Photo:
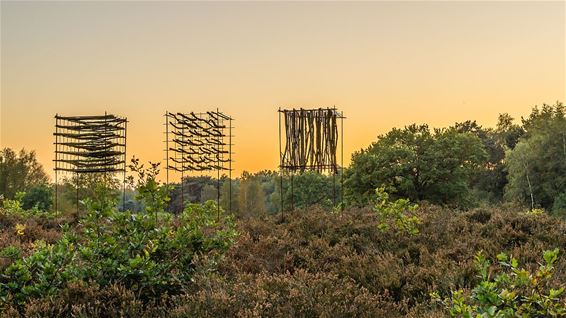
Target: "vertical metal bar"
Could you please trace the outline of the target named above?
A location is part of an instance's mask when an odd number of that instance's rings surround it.
[[[180,185],[181,189],[181,211],[185,210],[184,209],[184,179],[183,181],[184,175],[184,157],[183,159],[184,151],[184,137],[185,139],[184,130],[184,124],[181,128],[181,142],[182,140],[181,147],[181,154],[180,152],[181,160],[181,181]]]
[[[126,195],[125,197],[126,189],[126,185],[125,181],[126,177],[126,170],[127,150],[127,122],[128,124],[127,117],[124,123],[124,134],[123,139],[124,155],[123,180],[123,205],[122,210],[125,211],[125,201]]]
[[[166,180],[166,184],[168,187],[169,183],[169,153],[168,155],[169,148],[168,144],[169,140],[169,128],[168,130],[169,123],[168,116],[168,112],[167,110],[165,115],[166,137]]]
[[[293,212],[295,208],[294,203],[294,172],[291,172],[291,209]]]
[[[79,191],[80,181],[78,168],[76,169],[77,173],[77,180],[76,184],[77,186],[76,203],[77,215],[76,217],[78,221],[79,217]],[[78,130],[77,129],[79,135],[81,135],[82,129],[78,123],[74,123],[76,124],[74,125],[79,127]]]
[[[77,177],[76,184],[76,211],[77,215],[76,217],[78,221],[79,217],[79,173],[77,170],[76,175],[76,179]]]
[[[225,131],[224,128],[221,128],[221,133],[218,139],[217,144],[217,151],[218,149],[217,158],[217,221],[219,221],[220,213],[220,173],[221,167],[220,167],[221,145],[221,139],[223,139],[222,134]],[[217,126],[220,127],[220,113],[218,107],[217,110]]]
[[[105,111],[104,116],[104,131],[103,144],[106,145],[107,140],[108,136],[107,134],[108,128],[107,115],[107,111]],[[107,167],[105,167],[104,170],[104,183],[107,183],[108,182],[107,175]],[[106,184],[104,185],[107,186]]]
[[[284,206],[283,208],[284,203],[283,194],[283,161],[282,152],[281,131],[281,109],[280,107],[278,111],[279,127],[279,145],[280,163],[279,167],[280,185],[280,209],[282,217],[284,216],[283,214]]]
[[[57,166],[58,168],[58,163],[59,149],[58,144],[59,134],[58,136],[59,130],[58,126],[59,122],[58,115],[57,113],[55,117],[56,124],[55,143],[55,163],[54,161],[55,167],[54,171],[55,173],[55,214],[57,217],[58,213],[58,171]]]
[[[336,164],[334,164],[333,171],[333,205],[336,206],[336,175],[337,173]]]
[[[230,116],[229,123],[229,197],[228,202],[229,212],[231,215],[232,211],[232,119]]]
[[[343,200],[344,194],[344,125],[344,115],[342,111],[341,113],[341,134],[340,138],[341,142],[341,178],[340,182],[341,182],[340,196],[341,210],[345,209],[344,208]]]

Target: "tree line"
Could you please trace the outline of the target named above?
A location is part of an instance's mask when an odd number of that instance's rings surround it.
[[[181,183],[173,184],[168,210],[172,212],[181,212],[184,201],[201,202],[217,199],[219,189],[221,206],[242,218],[279,213],[282,201],[285,209],[319,205],[331,208],[343,194],[345,205],[368,205],[374,197],[376,188],[383,188],[394,197],[405,198],[463,209],[484,205],[511,202],[523,205],[529,209],[542,209],[560,216],[566,216],[566,108],[561,102],[551,105],[535,106],[529,115],[516,121],[508,114],[500,114],[495,128],[484,127],[473,120],[457,123],[447,128],[432,128],[425,124],[414,124],[401,128],[395,128],[385,134],[378,136],[376,141],[352,155],[351,165],[346,168],[343,176],[330,176],[311,172],[293,176],[285,175],[282,183],[278,172],[266,170],[254,173],[245,172],[238,178],[230,180],[224,175],[218,184],[216,179],[207,176],[187,177],[183,179],[181,196]],[[52,209],[53,188],[33,152],[23,150],[17,153],[8,147],[0,151],[0,195],[7,199],[20,198],[26,208]],[[60,210],[72,210],[78,187],[82,196],[87,196],[97,177],[93,176],[78,182],[72,178],[57,186],[62,202]],[[137,193],[128,189],[123,205],[128,210],[143,210],[142,202],[135,199]],[[342,177],[344,181],[343,190],[339,184]]]

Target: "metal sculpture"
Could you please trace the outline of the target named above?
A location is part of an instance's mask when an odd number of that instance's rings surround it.
[[[314,171],[320,173],[333,173],[333,203],[336,204],[336,176],[339,172],[342,177],[343,156],[343,113],[334,108],[303,109],[279,110],[279,131],[280,165],[281,174],[280,181],[281,211],[283,211],[283,173],[290,173],[291,185],[291,205],[294,209],[293,177],[295,173],[302,173],[306,171]],[[341,161],[339,166],[337,160],[337,152],[339,139]],[[281,133],[285,134],[283,139]],[[341,184],[343,180],[341,176]]]
[[[218,110],[201,113],[172,113],[166,112],[165,116],[166,120],[166,172],[167,183],[169,183],[169,171],[181,172],[181,200],[184,201],[184,173],[217,171],[217,186],[218,194],[217,199],[218,207],[220,207],[220,171],[228,171],[230,183],[229,192],[229,208],[231,212],[232,182],[231,178],[232,166],[232,118],[224,114]]]
[[[55,182],[56,190],[55,201],[56,211],[58,207],[58,199],[57,182],[59,173],[75,173],[77,180],[77,213],[78,210],[80,174],[105,174],[122,172],[124,181],[123,198],[125,202],[126,145],[127,127],[127,118],[106,114],[98,116],[74,116],[68,117],[55,115],[55,168]]]

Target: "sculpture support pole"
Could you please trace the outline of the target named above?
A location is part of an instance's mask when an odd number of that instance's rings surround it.
[[[57,114],[56,114],[55,118],[56,126],[55,147],[55,214],[57,217],[58,213],[58,168],[57,170],[59,151],[58,145],[59,143],[59,133],[58,135],[59,130],[58,126],[59,120]]]
[[[220,142],[221,141],[221,137],[219,137],[217,143],[218,150],[217,159],[217,168],[216,166],[217,174],[217,221],[219,221],[220,215],[220,172],[221,168],[220,163],[220,158],[222,155],[222,150]],[[217,126],[221,127],[220,126],[220,113],[217,107]]]
[[[340,137],[341,147],[341,174],[340,179],[341,177],[340,184],[341,182],[340,195],[340,203],[341,209],[343,212],[344,206],[344,201],[343,203],[344,197],[344,118],[343,113],[342,111],[340,120],[341,122],[341,133]]]
[[[126,201],[125,202],[126,196],[126,168],[127,150],[127,146],[126,142],[127,138],[127,120],[125,123],[125,128],[123,136],[124,140],[124,154],[123,173],[123,203],[122,210],[125,211],[125,207]]]
[[[280,209],[282,217],[283,219],[284,217],[284,208],[283,187],[283,158],[281,140],[281,109],[279,108],[278,116],[279,122],[279,147],[280,163],[279,167],[280,185]]]
[[[232,119],[230,116],[229,125],[229,195],[228,202],[229,212],[231,215],[232,211]]]

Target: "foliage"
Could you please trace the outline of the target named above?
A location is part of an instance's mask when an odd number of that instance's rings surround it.
[[[13,199],[18,192],[26,192],[38,185],[47,183],[48,178],[41,165],[37,160],[35,151],[26,152],[23,148],[17,155],[15,151],[9,148],[5,148],[0,151],[0,194],[6,199]]]
[[[456,317],[561,317],[566,316],[566,304],[564,294],[564,287],[553,288],[551,282],[552,277],[558,257],[559,249],[545,251],[543,256],[544,262],[532,273],[526,268],[520,267],[517,259],[504,253],[497,254],[498,264],[497,272],[491,269],[491,263],[480,251],[475,258],[477,267],[480,273],[481,281],[473,290],[471,296],[465,296],[463,289],[452,292],[451,298],[441,301],[447,308],[451,316]],[[440,300],[438,294],[433,294],[434,299]]]
[[[566,109],[562,103],[557,103],[553,106],[545,105],[540,109],[535,107],[529,117],[523,120],[524,134],[513,150],[508,151],[506,158],[507,166],[509,173],[509,182],[506,188],[506,194],[509,199],[518,201],[527,204],[532,208],[541,207],[547,210],[553,210],[554,201],[563,193],[566,188]]]
[[[39,208],[40,204],[34,204],[31,208],[25,209],[22,201],[26,198],[26,193],[22,192],[18,192],[13,199],[8,199],[4,200],[2,204],[3,208],[0,212],[1,213],[17,216],[26,217],[31,217],[33,216],[42,215],[53,219],[56,213],[53,211],[46,211]]]
[[[138,194],[148,208],[141,213],[121,212],[116,209],[116,201],[113,190],[99,184],[96,189],[97,195],[84,201],[87,212],[76,231],[70,231],[68,227],[64,228],[62,237],[53,244],[43,244],[36,246],[31,254],[8,265],[0,277],[0,307],[10,305],[18,307],[34,298],[55,295],[75,281],[94,282],[102,288],[116,283],[135,293],[136,297],[145,302],[163,295],[183,292],[197,269],[196,264],[199,258],[205,257],[207,261],[203,266],[214,266],[225,250],[230,247],[236,235],[232,218],[223,214],[212,200],[202,205],[188,205],[180,216],[174,217],[164,212],[168,198],[166,188],[155,181],[157,171],[155,165],[147,171],[137,165],[138,176],[144,179],[138,180]]]
[[[418,205],[409,203],[411,202],[407,199],[398,199],[392,202],[389,199],[389,195],[384,188],[378,188],[376,191],[376,199],[375,210],[378,217],[378,227],[382,232],[386,232],[393,228],[399,232],[415,235],[419,233],[417,226],[421,223],[418,217],[414,215],[410,215],[418,208]]]
[[[220,191],[220,204],[223,209],[230,212],[236,213],[239,209],[238,203],[239,203],[238,197],[239,189],[239,182],[226,178],[223,182]]]
[[[564,218],[566,218],[566,193],[562,193],[556,197],[553,204],[552,213],[557,216]]]
[[[238,216],[245,218],[255,216],[265,215],[266,211],[266,197],[260,182],[255,176],[245,171],[242,174],[238,190],[238,208],[239,206]]]
[[[401,129],[395,129],[384,135],[366,149],[356,153],[352,157],[352,163],[345,176],[345,196],[350,202],[364,205],[370,201],[375,188],[382,187],[396,195],[414,200],[428,200],[435,203],[450,204],[461,206],[467,206],[472,203],[469,197],[470,191],[471,177],[476,169],[486,161],[487,155],[479,138],[470,133],[461,133],[454,129],[436,130],[432,133],[427,125],[412,125]]]
[[[52,187],[47,184],[42,184],[35,186],[25,193],[22,199],[22,208],[26,210],[36,208],[42,211],[47,211],[51,208],[53,201],[53,191]]]
[[[316,172],[309,171],[299,174],[292,177],[288,176],[284,177],[284,187],[283,196],[286,209],[290,209],[292,204],[292,208],[301,209],[316,205],[320,205],[326,208],[332,208],[334,197],[338,203],[340,196],[340,175],[326,175]]]
[[[150,168],[145,169],[143,164],[140,164],[138,159],[134,157],[131,161],[131,163],[129,167],[131,171],[137,174],[137,184],[135,185],[137,192],[136,199],[142,202],[146,213],[156,215],[160,212],[164,212],[170,200],[169,193],[171,189],[168,185],[160,185],[157,180],[157,176],[159,173],[159,163],[150,163]],[[133,183],[133,177],[130,177],[130,183]]]
[[[474,251],[483,250],[486,255],[495,255],[500,251],[510,254],[530,268],[535,266],[543,251],[566,245],[566,223],[544,214],[527,215],[510,208],[480,208],[461,213],[424,203],[414,212],[422,222],[419,235],[414,236],[395,231],[381,232],[373,208],[347,208],[341,213],[333,214],[320,207],[286,213],[284,222],[278,215],[242,220],[237,225],[239,236],[222,257],[215,250],[193,258],[194,270],[189,280],[181,281],[174,295],[150,296],[149,289],[141,292],[133,285],[126,287],[120,280],[103,286],[93,281],[71,281],[52,295],[31,299],[20,305],[12,304],[4,310],[10,318],[19,314],[28,317],[107,316],[171,317],[266,316],[333,316],[446,317],[443,309],[430,306],[429,292],[435,291],[448,296],[452,290],[463,289],[466,293],[479,283],[473,258]],[[48,244],[57,245],[50,233],[41,230],[32,221],[0,216],[0,224],[7,224],[9,231],[0,230],[0,244],[8,243],[19,248],[25,257]],[[560,286],[566,279],[566,261],[560,257],[554,265],[554,275],[549,279],[552,286]],[[22,238],[33,242],[45,237],[45,243],[33,248],[14,235],[13,229],[16,223],[26,224],[26,235]],[[214,223],[218,216],[213,202],[202,218],[194,218],[196,224]],[[202,214],[201,205],[195,205],[188,219]],[[134,251],[132,246],[129,251],[145,256],[144,247]],[[149,255],[153,261],[163,246],[159,245],[157,251]],[[186,222],[173,217],[172,224]],[[160,215],[158,219],[162,225],[166,215]],[[140,274],[132,270],[129,277],[135,277]],[[0,270],[7,259],[0,259]],[[56,222],[44,221],[44,227]],[[148,217],[147,222],[153,222],[154,217]],[[122,245],[135,241],[123,241]],[[159,254],[167,257],[173,254]]]
[[[514,143],[509,136],[513,133],[510,132],[513,128],[507,126],[507,120],[513,120],[509,115],[505,114],[499,116],[498,129],[484,128],[475,121],[468,121],[457,123],[451,128],[460,133],[469,133],[477,136],[480,140],[487,154],[487,159],[471,176],[471,187],[478,192],[474,199],[478,201],[499,202],[503,198],[504,192],[504,188],[507,183],[507,174],[504,161],[507,143]]]
[[[184,176],[182,182],[183,183],[172,183],[170,189],[170,199],[167,210],[176,214],[183,212],[185,202],[202,203],[211,198],[202,195],[207,193],[205,188],[209,188],[214,187],[215,191],[214,199],[216,199],[216,195],[217,179],[209,176]],[[227,179],[226,176],[221,176],[221,184]]]
[[[525,131],[523,127],[514,123],[514,119],[509,114],[505,113],[499,115],[497,124],[496,129],[496,133],[499,138],[499,143],[503,145],[505,149],[514,149],[519,140],[525,133]]]

